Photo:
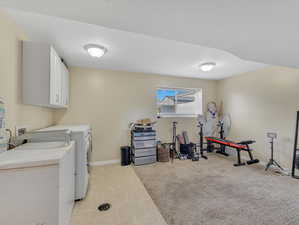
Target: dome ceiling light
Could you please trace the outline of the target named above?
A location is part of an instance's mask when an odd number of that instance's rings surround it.
[[[84,48],[88,53],[91,56],[95,58],[100,58],[107,52],[107,48],[104,47],[99,45],[93,44],[88,44],[84,46]]]
[[[212,70],[216,65],[216,63],[212,62],[208,62],[206,63],[200,64],[200,66],[199,66],[202,71],[204,72],[208,72]]]

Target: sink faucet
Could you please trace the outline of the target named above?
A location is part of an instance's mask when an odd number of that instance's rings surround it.
[[[12,133],[11,129],[6,129],[6,130],[9,134],[8,149],[9,150],[11,150],[15,148],[16,146],[16,144],[12,142],[12,137],[13,139],[12,134]]]

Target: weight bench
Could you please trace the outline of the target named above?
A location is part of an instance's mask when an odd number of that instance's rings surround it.
[[[244,166],[245,164],[245,163],[241,161],[241,157],[240,153],[241,151],[245,151],[248,152],[250,158],[247,162],[248,165],[256,163],[260,162],[259,161],[258,159],[254,159],[252,154],[251,151],[252,151],[249,147],[249,145],[255,143],[255,141],[251,140],[239,142],[237,143],[229,140],[213,137],[205,137],[207,141],[209,144],[214,143],[221,145],[221,146],[234,148],[237,152],[238,160],[238,162],[233,165],[236,166]]]

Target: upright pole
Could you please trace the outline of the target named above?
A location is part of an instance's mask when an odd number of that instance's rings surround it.
[[[220,121],[219,121],[218,125],[220,128],[220,132],[219,130],[220,137],[221,139],[225,139],[224,132],[224,123]],[[220,150],[217,150],[216,153],[219,153],[226,156],[229,156],[228,152],[227,154],[226,151],[225,145],[220,145]]]
[[[295,171],[296,159],[297,147],[298,131],[298,127],[299,123],[298,125],[299,117],[299,111],[297,111],[296,126],[295,134],[294,145],[293,159],[292,170],[292,177],[295,178],[299,179],[299,177],[295,175]]]
[[[199,143],[200,150],[200,154],[202,158],[207,159],[208,159],[208,157],[204,155],[203,139],[203,122],[202,124],[199,120],[198,124],[199,122],[200,131],[199,135],[200,137],[200,145]]]
[[[176,151],[177,153],[176,148],[176,126],[177,122],[175,120],[173,123],[173,133],[172,146],[170,150],[171,152],[171,161],[173,162],[175,155]]]
[[[273,151],[273,139],[272,137],[270,142],[271,144],[271,160],[272,162],[274,158]]]
[[[176,153],[176,126],[177,122],[173,122],[173,138],[174,150]]]
[[[200,131],[200,151],[203,152],[203,125],[200,121],[199,123]]]
[[[225,139],[224,135],[224,131],[223,126],[224,125],[221,121],[220,124],[220,137],[221,139]]]

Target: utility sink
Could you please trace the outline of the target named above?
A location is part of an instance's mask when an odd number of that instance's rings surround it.
[[[15,148],[14,150],[45,150],[61,148],[66,146],[66,143],[64,142],[30,142],[25,144],[24,144]]]

